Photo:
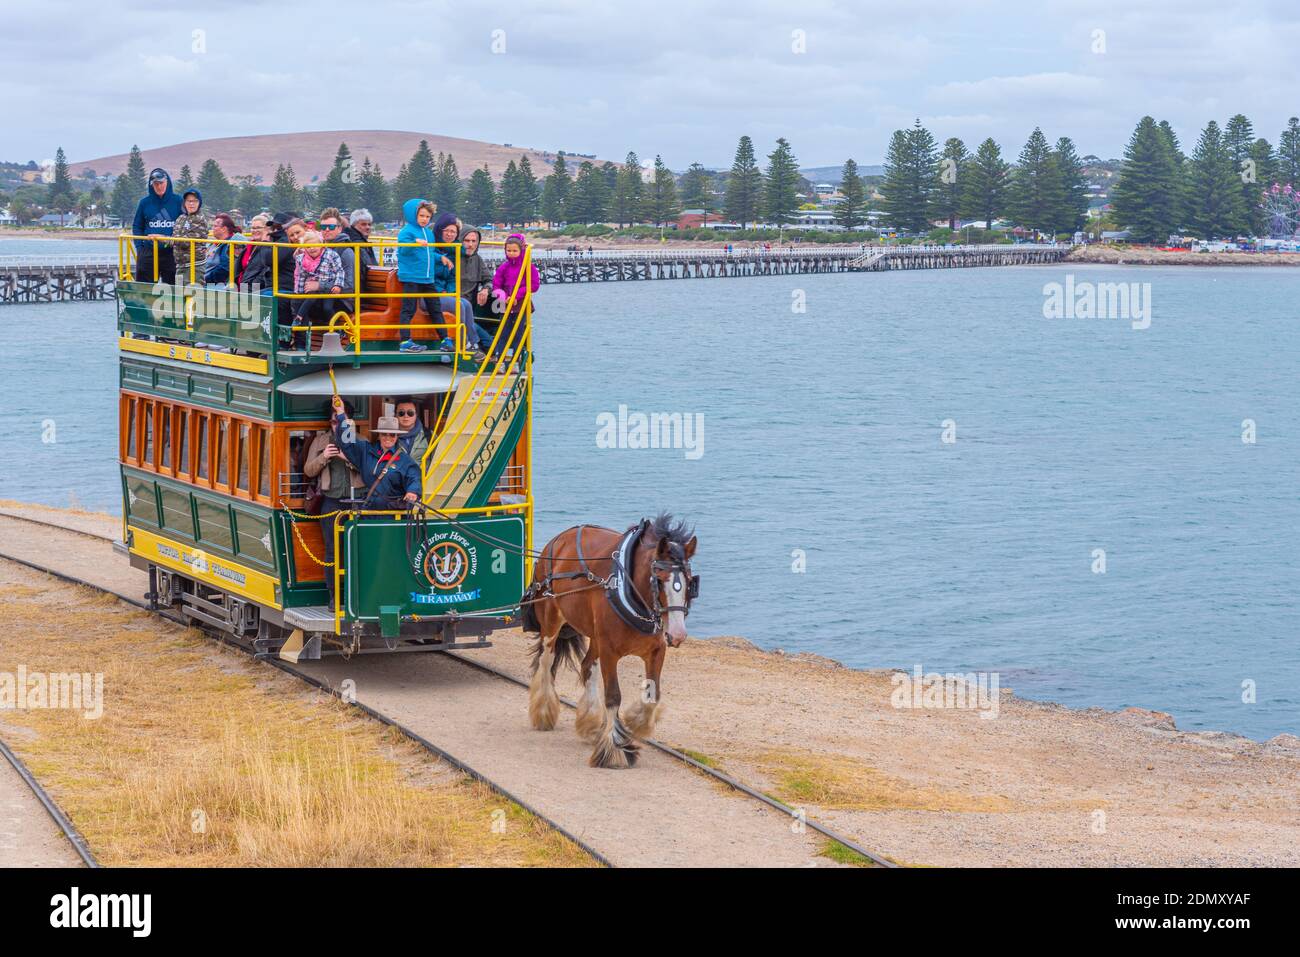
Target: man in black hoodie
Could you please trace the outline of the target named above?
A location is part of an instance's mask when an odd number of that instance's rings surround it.
[[[150,173],[148,191],[138,203],[132,226],[132,235],[139,237],[150,236],[171,237],[176,219],[183,211],[181,198],[174,191],[169,174],[161,168],[155,168]],[[135,243],[136,253],[135,278],[137,282],[174,284],[176,267],[172,243],[137,239]]]

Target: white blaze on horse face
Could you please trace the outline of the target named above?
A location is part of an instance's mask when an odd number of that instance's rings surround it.
[[[686,604],[687,585],[684,574],[680,571],[674,570],[665,590],[667,597],[666,606],[682,606]],[[679,609],[669,611],[666,629],[668,643],[675,647],[687,638],[684,612]]]

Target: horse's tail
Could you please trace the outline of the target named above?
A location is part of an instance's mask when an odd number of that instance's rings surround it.
[[[575,671],[579,670],[582,660],[586,653],[586,639],[570,625],[566,623],[561,628],[554,642],[554,656],[551,666],[552,678],[556,675],[562,663],[566,664]],[[530,644],[530,673],[535,674],[538,669],[545,640],[540,636]]]

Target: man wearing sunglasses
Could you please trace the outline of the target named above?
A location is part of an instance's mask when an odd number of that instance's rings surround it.
[[[344,281],[341,291],[342,296],[350,297],[354,289],[355,263],[355,251],[351,246],[343,245],[356,242],[349,233],[347,220],[338,209],[330,207],[322,211],[318,226],[324,242],[342,245],[338,252],[343,264]],[[329,300],[326,304],[327,312],[331,315],[340,310],[352,314],[353,310],[354,300],[349,297],[336,300]],[[365,264],[363,259],[361,283],[364,290],[364,272]]]
[[[404,431],[399,435],[398,443],[410,456],[417,466],[422,468],[424,455],[428,448],[431,436],[421,420],[419,403],[412,396],[400,396],[395,403],[396,415],[400,426]]]

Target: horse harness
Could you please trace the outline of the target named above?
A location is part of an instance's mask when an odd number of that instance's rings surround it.
[[[539,595],[543,597],[559,597],[550,589],[553,581],[584,578],[596,585],[602,586],[607,600],[620,619],[629,626],[645,634],[660,632],[664,614],[674,611],[689,615],[690,602],[699,595],[700,576],[692,575],[688,559],[652,560],[652,571],[668,570],[673,573],[672,588],[678,593],[682,592],[684,579],[686,593],[679,604],[660,605],[658,586],[652,585],[650,608],[640,595],[631,577],[631,564],[636,547],[651,523],[649,519],[644,519],[624,533],[611,555],[612,569],[609,575],[603,578],[595,574],[588,565],[582,549],[582,532],[588,525],[573,526],[571,530],[576,530],[575,545],[581,571],[555,573],[554,538],[539,561],[550,561],[550,572],[542,579],[532,584],[522,599],[526,601]]]

